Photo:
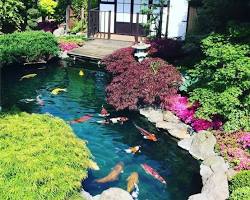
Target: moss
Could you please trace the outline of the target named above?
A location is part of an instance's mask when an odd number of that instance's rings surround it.
[[[33,200],[47,199],[48,200],[71,199],[76,196],[81,186],[82,179],[86,178],[91,155],[86,146],[85,142],[77,138],[70,127],[62,120],[53,116],[36,114],[19,113],[17,114],[6,114],[0,115],[0,189],[1,199],[20,200],[18,199]]]

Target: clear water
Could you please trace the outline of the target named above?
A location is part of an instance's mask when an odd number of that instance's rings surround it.
[[[126,180],[130,173],[134,171],[139,172],[139,200],[184,200],[190,195],[199,192],[201,188],[201,184],[199,174],[199,164],[184,151],[177,147],[176,142],[171,138],[157,130],[145,119],[136,113],[117,113],[105,104],[105,86],[109,79],[104,72],[96,69],[96,67],[88,63],[75,63],[62,61],[53,64],[42,70],[29,67],[24,68],[19,66],[4,68],[2,72],[2,82],[3,88],[2,95],[4,108],[8,109],[14,106],[31,113],[50,113],[67,121],[80,117],[87,114],[92,114],[93,118],[85,123],[73,124],[72,127],[78,137],[88,141],[88,146],[100,168],[100,171],[90,171],[88,179],[83,182],[84,189],[94,195],[100,193],[105,189],[112,187],[120,187],[126,189]],[[111,112],[112,116],[126,115],[130,118],[129,122],[122,125],[105,125],[97,124],[96,121],[101,119],[98,115],[102,104],[106,105]],[[115,182],[101,185],[94,182],[94,179],[103,177],[108,174],[112,167],[120,161],[124,162],[125,166],[124,171],[121,175],[119,180]],[[156,134],[159,139],[158,143],[154,143],[144,140],[132,123],[133,121],[142,127]],[[151,166],[156,170],[166,179],[167,184],[165,185],[146,174],[140,166],[143,162]],[[34,98],[39,94],[41,94],[46,106],[40,106],[33,103],[26,104],[18,101],[21,99],[28,98]],[[134,145],[142,145],[142,152],[136,155],[128,154],[123,150]],[[68,92],[53,96],[49,92],[56,87],[67,88]],[[34,78],[19,81],[20,77],[30,73],[37,73],[38,75]],[[84,68],[85,76],[80,77],[78,73],[80,68]]]

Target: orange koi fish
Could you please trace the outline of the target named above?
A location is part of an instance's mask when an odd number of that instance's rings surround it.
[[[156,134],[153,134],[144,129],[140,127],[135,124],[134,123],[135,126],[140,132],[143,136],[144,139],[148,139],[148,140],[156,142],[157,140],[156,136],[154,135]]]
[[[146,164],[141,164],[141,166],[147,174],[151,175],[152,176],[156,179],[160,181],[161,183],[166,184],[166,182],[163,177],[160,176],[158,172],[153,169],[153,168]]]
[[[75,119],[69,122],[72,123],[81,123],[86,121],[92,118],[92,115],[88,115],[90,114],[83,116],[77,119]]]
[[[122,173],[124,167],[124,163],[123,162],[119,162],[111,171],[108,175],[100,179],[94,180],[98,183],[103,183],[112,182],[118,180],[120,173]]]

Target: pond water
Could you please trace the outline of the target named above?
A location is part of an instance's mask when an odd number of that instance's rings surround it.
[[[105,73],[89,63],[77,63],[61,61],[57,63],[51,64],[44,69],[37,69],[30,67],[7,67],[2,70],[2,89],[3,108],[8,109],[14,106],[31,113],[49,113],[68,121],[75,119],[87,114],[92,114],[93,118],[86,122],[71,125],[76,135],[80,138],[88,141],[88,146],[100,168],[100,171],[90,171],[88,179],[83,182],[84,189],[93,195],[97,194],[110,187],[120,187],[126,189],[126,179],[133,171],[138,172],[139,176],[139,200],[184,200],[190,195],[201,191],[201,182],[199,174],[199,163],[195,160],[186,152],[177,147],[176,141],[168,136],[156,130],[152,124],[136,113],[117,113],[108,106],[105,101],[105,86],[109,79]],[[112,116],[125,115],[129,117],[129,122],[122,125],[118,124],[112,125],[102,125],[95,122],[102,119],[98,115],[103,104],[110,110]],[[98,184],[94,182],[95,179],[100,178],[108,174],[111,168],[121,161],[124,163],[124,171],[121,175],[118,181],[107,184]],[[159,139],[156,143],[144,140],[136,128],[134,127],[133,122],[136,122],[140,126],[156,134]],[[140,165],[144,163],[150,165],[162,176],[166,179],[167,185],[163,184],[144,172]],[[45,102],[45,106],[39,106],[33,102],[29,103],[20,102],[20,99],[31,98],[35,98],[40,94]],[[124,150],[131,146],[142,145],[141,153],[135,155],[127,154]],[[63,92],[57,95],[51,95],[51,90],[58,87],[63,88],[67,88],[67,92]],[[20,77],[32,73],[37,73],[36,77],[19,81]],[[85,76],[79,76],[79,69],[84,69]]]

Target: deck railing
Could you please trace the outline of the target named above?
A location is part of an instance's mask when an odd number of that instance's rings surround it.
[[[104,38],[110,39],[111,37],[111,32],[115,32],[114,28],[115,28],[113,23],[111,18],[111,16],[117,13],[113,13],[110,11],[101,11],[97,9],[90,9],[88,13],[88,37],[91,38],[96,37],[97,34],[100,33],[104,34]],[[140,17],[143,14],[137,13],[136,14],[136,19],[134,24],[133,22],[133,32],[131,29],[131,35],[135,36],[135,39],[137,43],[139,37],[142,33],[141,27],[144,22],[142,24]],[[157,37],[161,37],[162,33],[162,25],[163,7],[162,7],[159,14],[150,14],[152,15],[147,14],[146,21],[150,19],[151,17],[155,17],[158,16],[158,21],[156,26],[159,27],[156,31],[155,29],[155,34]],[[167,31],[167,26],[166,29]]]

